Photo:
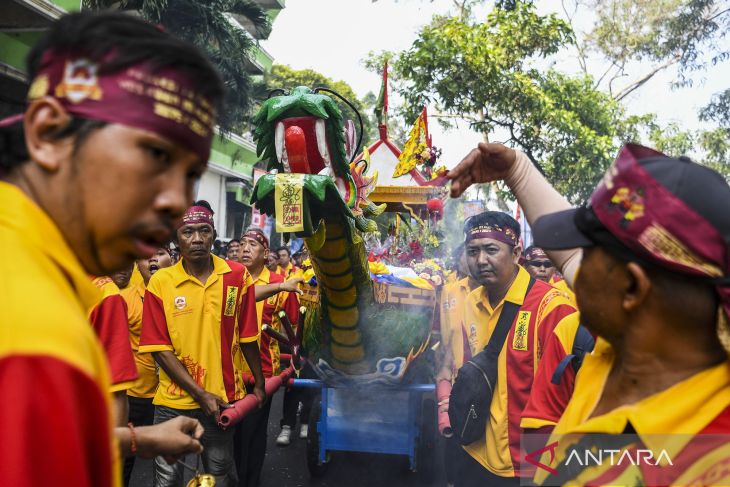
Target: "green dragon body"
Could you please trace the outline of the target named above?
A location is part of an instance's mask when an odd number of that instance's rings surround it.
[[[269,167],[282,173],[299,174],[295,181],[269,173],[258,180],[252,199],[259,210],[280,220],[284,216],[276,213],[278,208],[300,217],[296,235],[303,238],[309,252],[318,285],[318,300],[310,303],[305,323],[304,346],[310,361],[322,376],[329,379],[338,377],[396,381],[401,379],[409,363],[424,349],[430,333],[433,308],[428,306],[405,306],[376,299],[376,290],[370,276],[366,250],[361,233],[377,229],[371,218],[384,210],[366,199],[374,187],[376,176],[365,176],[367,162],[349,163],[346,156],[356,148],[347,146],[344,124],[339,108],[330,97],[299,87],[290,94],[274,97],[266,101],[254,119],[258,153],[271,162]]]

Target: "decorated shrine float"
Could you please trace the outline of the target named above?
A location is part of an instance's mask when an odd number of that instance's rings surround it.
[[[419,265],[415,247],[399,253],[394,247],[383,250],[375,219],[385,212],[407,212],[411,220],[421,222],[436,214],[445,190],[439,186],[439,174],[432,178],[414,168],[406,170],[413,183],[378,185],[378,174],[391,174],[398,165],[399,149],[388,139],[386,127],[380,126],[381,139],[361,152],[354,124],[344,120],[330,90],[299,87],[268,99],[254,119],[259,156],[268,161],[270,172],[258,180],[251,199],[259,211],[275,217],[277,231],[303,237],[315,277],[304,285],[302,355],[313,367],[321,380],[293,380],[294,386],[322,388],[322,395],[311,411],[308,447],[308,464],[313,475],[323,474],[332,450],[361,451],[409,455],[411,467],[429,480],[434,462],[432,458],[435,439],[436,421],[432,379],[427,376],[425,383],[404,382],[407,370],[429,345],[438,280],[431,264],[428,275],[407,267]],[[401,217],[395,217],[390,242],[397,236]],[[425,150],[410,151],[425,160]],[[389,259],[401,265],[388,267]]]

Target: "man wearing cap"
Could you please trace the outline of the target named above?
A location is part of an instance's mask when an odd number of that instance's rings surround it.
[[[565,328],[574,332],[577,328],[576,310],[562,293],[542,281],[535,281],[518,263],[521,254],[519,223],[507,214],[493,210],[470,217],[465,224],[465,251],[470,275],[481,285],[466,296],[464,318],[465,362],[484,349],[495,329],[506,301],[519,305],[519,309],[513,321],[498,358],[498,376],[484,438],[464,447],[455,484],[459,486],[504,485],[519,485],[521,477],[531,477],[532,470],[520,468],[521,416],[531,394],[531,389],[536,372],[542,368],[553,369],[557,366],[553,356],[543,356],[543,351],[550,342],[557,339],[557,331]],[[548,421],[530,427],[550,426]]]
[[[259,483],[266,450],[268,421],[272,401],[267,401],[263,408],[245,417],[237,427],[234,440],[236,465],[239,479],[238,487],[256,487]],[[284,278],[278,274],[270,272],[264,265],[270,252],[268,239],[260,229],[251,226],[241,238],[241,260],[251,275],[256,287],[284,283]],[[286,334],[278,316],[278,311],[284,311],[293,325],[298,321],[298,301],[295,293],[281,292],[256,303],[256,311],[259,331],[264,324],[269,325],[277,331]],[[264,377],[269,378],[279,373],[280,363],[279,342],[265,333],[260,333],[259,344],[262,368]],[[250,374],[249,367],[244,363],[244,372]]]
[[[524,266],[528,273],[536,279],[546,282],[557,288],[569,296],[575,302],[574,294],[565,281],[556,270],[555,266],[546,253],[542,248],[533,245],[526,249],[524,255]]]
[[[210,252],[215,236],[212,210],[206,201],[198,201],[186,211],[176,234],[182,257],[176,265],[157,271],[150,280],[145,294],[140,348],[140,353],[152,353],[160,368],[160,381],[154,398],[156,423],[181,415],[195,417],[206,427],[201,442],[205,448],[202,455],[205,471],[215,476],[217,485],[231,487],[236,484],[233,451],[233,429],[223,431],[218,425],[221,409],[231,407],[232,402],[242,399],[247,393],[243,382],[244,356],[255,381],[253,391],[262,407],[265,401],[264,381],[257,341],[259,334],[253,283],[251,276],[243,265],[217,257]],[[155,486],[176,486],[182,481],[183,467],[155,459]]]
[[[205,169],[213,133],[215,109],[224,95],[221,79],[201,52],[140,19],[122,14],[85,12],[67,15],[53,23],[27,55],[27,73],[31,81],[24,114],[0,121],[0,243],[7,250],[0,259],[0,308],[0,388],[3,392],[0,414],[2,481],[5,485],[106,487],[120,484],[119,456],[137,455],[150,458],[163,454],[171,462],[180,456],[199,451],[202,429],[198,421],[183,417],[157,426],[112,428],[109,370],[104,353],[88,321],[88,311],[101,297],[88,275],[107,276],[139,258],[147,258],[172,234],[173,224],[190,204],[195,183]]]
[[[730,304],[730,290],[728,286],[730,226],[730,187],[718,173],[685,159],[673,159],[646,147],[626,144],[586,204],[574,210],[543,178],[524,154],[497,144],[479,144],[452,173],[452,195],[458,195],[471,183],[504,179],[515,194],[532,225],[536,243],[547,250],[575,290],[583,323],[599,337],[594,352],[586,357],[571,400],[554,431],[554,439],[540,461],[549,468],[539,468],[535,477],[538,484],[605,485],[729,485],[727,439],[712,439],[706,435],[730,432],[730,362],[717,331],[724,333]],[[623,436],[610,436],[618,445],[651,450],[655,458],[660,455],[658,448],[664,446],[673,466],[660,470],[643,465],[595,465],[572,470],[565,468],[565,449],[588,433],[608,435],[635,434],[628,446]],[[657,435],[675,435],[669,440],[657,443]],[[565,434],[575,434],[574,439],[563,440]]]

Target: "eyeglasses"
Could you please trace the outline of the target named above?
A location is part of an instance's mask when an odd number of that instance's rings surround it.
[[[549,260],[528,260],[530,261],[526,261],[526,265],[536,267],[536,268],[543,267],[547,269],[552,268],[554,267],[553,263]]]

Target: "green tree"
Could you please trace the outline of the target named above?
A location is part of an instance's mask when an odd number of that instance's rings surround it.
[[[584,37],[577,36],[579,59],[584,72],[588,72],[588,54],[599,53],[607,67],[596,81],[618,100],[625,98],[659,73],[672,67],[677,69],[677,86],[692,85],[692,72],[706,69],[730,58],[730,53],[722,47],[721,41],[730,29],[730,2],[721,0],[572,0],[572,8],[565,7],[565,12],[570,20],[589,11],[595,12],[598,20]]]
[[[463,13],[456,17],[435,17],[430,24],[424,27],[411,48],[394,57],[395,80],[400,80],[399,92],[403,97],[408,119],[414,119],[424,102],[435,105],[438,113],[431,115],[447,125],[462,119],[489,140],[496,133],[508,133],[507,141],[523,150],[548,179],[573,201],[583,200],[614,157],[621,139],[627,134],[634,133],[637,120],[625,116],[623,107],[608,95],[594,88],[594,80],[589,75],[569,76],[551,68],[540,69],[551,56],[572,43],[573,37],[570,25],[555,15],[540,16],[530,3],[517,1],[510,10],[495,8],[481,24]]]
[[[247,19],[261,37],[268,37],[271,29],[271,24],[264,10],[251,0],[209,0],[205,1],[185,0],[84,0],[84,7],[95,9],[113,9],[137,11],[146,19],[153,23],[162,25],[171,33],[204,49],[221,74],[227,89],[223,112],[219,118],[219,126],[227,131],[242,132],[246,126],[250,115],[252,82],[246,67],[250,61],[256,42],[238,23],[236,19]]]
[[[671,123],[666,126],[660,126],[654,122],[648,122],[648,137],[652,145],[659,150],[674,157],[687,156],[694,160],[714,169],[723,175],[726,179],[730,180],[730,129],[722,127],[711,129],[691,131],[682,129],[675,123]]]
[[[364,128],[363,144],[366,144],[377,135],[377,129],[371,113],[375,98],[371,92],[359,99],[349,84],[343,81],[336,81],[318,72],[311,69],[295,70],[288,66],[275,64],[269,72],[265,74],[263,84],[258,86],[256,91],[258,102],[264,101],[272,90],[283,89],[289,92],[298,86],[306,86],[310,88],[323,87],[336,91],[351,103],[355,107],[362,117]],[[344,119],[350,119],[355,122],[356,128],[359,132],[358,119],[353,110],[340,100],[333,96],[338,105],[343,112]]]
[[[704,121],[709,121],[714,122],[730,131],[730,89],[726,89],[725,91],[714,95],[709,104],[700,111],[700,119]]]

